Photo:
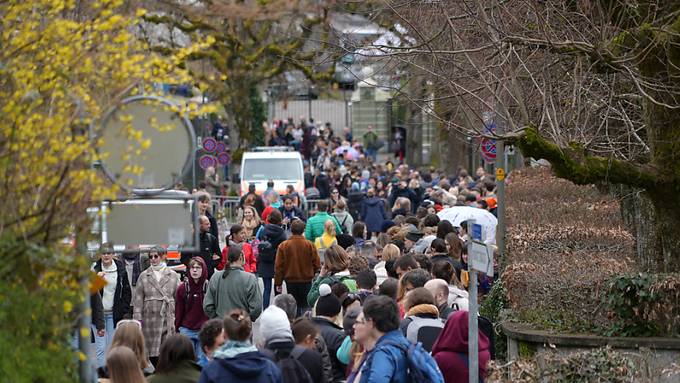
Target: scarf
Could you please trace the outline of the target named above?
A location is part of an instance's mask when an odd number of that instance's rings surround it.
[[[244,219],[242,223],[243,227],[247,230],[247,234],[250,239],[254,234],[253,233],[254,229],[258,227],[260,223],[257,219],[253,218],[254,219]]]
[[[439,312],[438,308],[434,305],[428,304],[422,304],[411,307],[408,311],[406,316],[416,316],[420,314],[429,314],[433,315],[437,317],[439,316]]]
[[[150,267],[157,281],[160,282],[161,279],[164,271],[166,267],[166,263],[161,263],[158,265],[151,265]]]
[[[232,358],[244,353],[258,351],[255,346],[247,342],[233,341],[230,340],[225,343],[217,350],[214,352],[213,359],[221,359]]]

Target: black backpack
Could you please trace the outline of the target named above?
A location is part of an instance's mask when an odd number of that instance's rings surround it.
[[[309,373],[303,365],[299,362],[299,358],[305,350],[303,347],[294,347],[289,355],[281,357],[279,353],[275,353],[275,356],[277,365],[281,371],[282,379],[282,383],[314,383]]]
[[[264,262],[271,263],[275,261],[275,250],[273,244],[269,240],[267,236],[263,234],[262,239],[258,245],[258,261]]]

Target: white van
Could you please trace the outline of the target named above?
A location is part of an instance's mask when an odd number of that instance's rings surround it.
[[[268,180],[274,180],[274,190],[281,195],[285,195],[287,186],[293,184],[294,190],[303,195],[305,188],[303,162],[301,154],[298,152],[286,147],[258,147],[253,151],[244,153],[242,157],[240,179],[241,177],[240,190],[240,195],[244,195],[248,192],[249,184],[256,184],[256,193],[260,194],[266,190]]]

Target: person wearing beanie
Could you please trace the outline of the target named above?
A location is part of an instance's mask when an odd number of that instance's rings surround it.
[[[341,302],[331,291],[331,287],[327,284],[322,284],[319,288],[319,297],[316,304],[316,316],[312,318],[313,322],[317,325],[326,344],[331,360],[333,368],[333,382],[345,381],[345,372],[347,366],[340,361],[337,356],[337,350],[341,347],[345,337],[344,331],[336,323],[337,318],[341,311]]]
[[[320,382],[324,381],[323,374],[323,370],[319,368],[323,362],[320,354],[314,350],[296,344],[287,313],[279,307],[273,305],[264,310],[260,318],[260,325],[261,341],[259,346],[260,352],[276,363],[285,358],[293,358],[303,366],[308,376],[296,376],[296,381],[306,381],[305,378],[309,378],[314,382]],[[282,371],[283,376],[288,376],[288,372],[294,373],[294,371]]]

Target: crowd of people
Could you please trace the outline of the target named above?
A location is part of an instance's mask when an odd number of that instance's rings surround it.
[[[252,190],[241,198],[241,213],[220,248],[216,221],[210,211],[211,194],[198,191],[200,246],[198,251],[181,253],[181,261],[187,266],[184,277],[169,268],[164,247],[156,246],[145,253],[115,255],[111,244],[105,243],[93,268],[108,284],[91,298],[100,381],[123,382],[212,382],[231,381],[256,382],[341,382],[414,381],[463,382],[468,380],[468,311],[467,228],[465,223],[455,228],[448,220],[441,220],[436,213],[450,206],[468,205],[495,213],[495,181],[481,168],[472,176],[463,168],[450,177],[435,169],[411,169],[408,165],[378,164],[363,156],[348,161],[342,153],[329,156],[327,166],[306,165],[307,196],[319,192],[315,212],[304,211],[304,196],[290,188],[283,197],[270,188],[261,195]],[[479,375],[484,378],[493,347],[493,333],[480,321],[479,344]],[[482,298],[494,281],[480,275],[479,288]]]

